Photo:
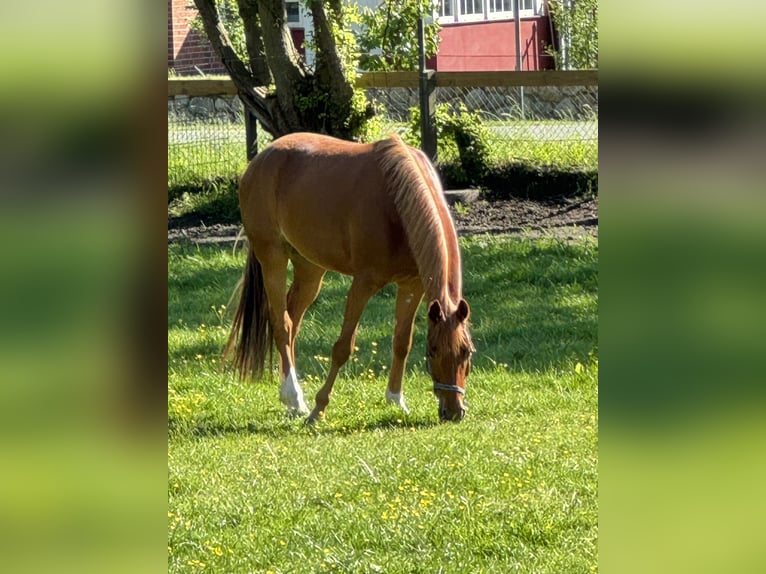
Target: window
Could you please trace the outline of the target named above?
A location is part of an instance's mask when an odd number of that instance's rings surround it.
[[[512,4],[512,0],[489,0],[489,12],[512,12],[513,9]]]
[[[489,0],[489,13],[506,12],[512,13],[514,8],[513,5],[515,0]],[[534,0],[519,0],[519,10],[522,15],[532,15],[540,12],[542,2]]]
[[[442,0],[439,2],[438,13],[439,18],[443,18],[447,17],[452,19],[454,13],[453,10],[453,6],[454,0]]]
[[[468,15],[483,14],[483,0],[460,0],[460,15]]]
[[[289,1],[285,2],[287,18],[287,23],[297,23],[300,21],[299,2],[295,1]]]
[[[514,2],[519,1],[520,16],[528,17],[543,13],[545,3],[541,0],[440,0],[438,4],[437,13],[440,22],[445,23],[491,19],[508,19],[513,17]]]

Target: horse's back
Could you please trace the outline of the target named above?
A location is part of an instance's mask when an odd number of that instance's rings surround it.
[[[248,200],[252,194],[262,199],[265,194],[276,193],[280,195],[280,200],[286,200],[288,196],[299,194],[307,197],[321,192],[324,197],[343,194],[354,184],[374,179],[376,163],[372,144],[361,144],[312,133],[294,133],[280,137],[269,145],[253,159],[244,174],[240,188],[241,199]]]
[[[284,238],[306,258],[324,267],[355,275],[372,261],[379,260],[378,266],[386,267],[385,260],[391,260],[391,266],[412,268],[405,237],[393,199],[387,191],[374,144],[359,144],[317,134],[295,133],[277,139],[253,160],[243,176],[240,188],[240,203],[245,229],[252,241],[259,236],[264,240]]]

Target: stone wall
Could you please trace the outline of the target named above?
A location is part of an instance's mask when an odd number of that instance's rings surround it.
[[[592,120],[598,118],[598,86],[553,87],[526,87],[523,91],[523,118],[529,120]],[[463,104],[471,111],[480,111],[489,119],[520,119],[522,115],[522,103],[521,90],[516,87],[468,87],[464,88],[436,88],[437,103],[447,103],[456,106]],[[387,111],[388,117],[400,121],[406,121],[409,115],[409,109],[419,105],[418,90],[409,88],[376,88],[367,90],[367,94],[381,107]]]
[[[212,121],[229,121],[233,123],[243,123],[243,106],[240,99],[236,96],[211,96],[207,97],[193,96],[176,96],[168,98],[168,117],[173,116],[174,121],[184,122],[205,120]]]
[[[524,120],[593,120],[598,118],[598,86],[553,87],[524,87],[523,101],[524,107]],[[518,119],[522,117],[521,97],[519,87],[476,87],[472,88],[440,88],[436,90],[437,102],[458,105],[462,103],[471,111],[480,111],[489,119]],[[214,120],[243,121],[243,105],[237,96],[200,97],[196,96],[176,96],[168,99],[168,114],[174,114],[179,121]],[[367,89],[367,95],[376,102],[384,115],[395,121],[408,121],[409,109],[419,105],[418,90],[409,88]]]

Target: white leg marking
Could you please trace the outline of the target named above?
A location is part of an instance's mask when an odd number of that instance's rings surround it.
[[[403,393],[400,392],[398,393],[391,392],[390,390],[386,389],[386,399],[388,403],[391,403],[396,405],[400,408],[407,414],[411,413],[406,405]]]
[[[291,367],[288,374],[280,385],[280,401],[287,406],[288,413],[294,415],[306,415],[309,411],[304,400],[303,392],[298,380],[297,374],[293,366]]]

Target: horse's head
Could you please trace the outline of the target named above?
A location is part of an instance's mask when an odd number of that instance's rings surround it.
[[[429,325],[427,340],[427,351],[426,364],[434,383],[434,392],[439,400],[439,415],[441,420],[460,420],[465,416],[466,408],[463,401],[465,392],[466,379],[471,369],[471,356],[474,350],[467,323],[470,312],[467,302],[461,298],[454,312],[447,314],[437,299],[431,302],[428,309]]]

